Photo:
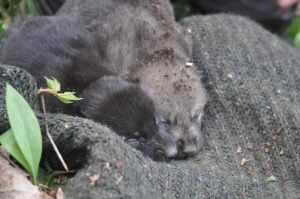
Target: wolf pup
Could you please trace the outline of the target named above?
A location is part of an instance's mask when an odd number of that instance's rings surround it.
[[[63,6],[58,10],[57,15],[66,15],[71,17],[86,27],[96,38],[97,46],[105,67],[124,78],[137,83],[153,97],[156,110],[162,123],[175,140],[178,151],[176,157],[181,158],[187,157],[195,154],[199,151],[203,144],[203,137],[201,131],[201,122],[203,114],[203,109],[206,103],[206,93],[196,69],[190,62],[191,52],[191,36],[188,30],[181,27],[175,20],[171,5],[168,0],[91,0],[87,1],[75,0],[66,0]]]
[[[101,58],[97,50],[93,36],[80,24],[67,17],[36,17],[28,21],[16,32],[9,38],[3,52],[2,63],[13,65],[23,68],[32,74],[35,78],[39,87],[46,87],[44,76],[57,78],[61,82],[61,87],[67,90],[77,92],[79,97],[83,97],[83,100],[70,105],[65,105],[52,96],[45,96],[49,113],[62,113],[83,116],[107,125],[124,137],[129,144],[155,160],[160,160],[172,157],[177,154],[177,150],[176,145],[172,138],[160,125],[156,116],[152,98],[139,86],[133,83],[128,82],[119,77],[115,77],[112,72],[101,66]]]

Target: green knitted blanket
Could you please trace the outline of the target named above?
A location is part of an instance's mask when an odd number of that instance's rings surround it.
[[[203,125],[203,131],[206,136],[206,143],[202,151],[195,157],[185,160],[165,162],[155,162],[147,158],[124,142],[121,138],[105,126],[86,119],[58,114],[48,114],[50,132],[68,164],[78,171],[74,177],[70,179],[64,189],[67,198],[137,198],[239,198],[300,198],[300,58],[300,53],[295,49],[268,32],[255,23],[242,17],[221,14],[208,16],[196,16],[185,19],[181,23],[192,30],[194,43],[193,60],[203,77],[203,81],[208,91],[209,100],[205,110]],[[5,107],[5,81],[11,83],[28,101],[32,100],[36,86],[33,78],[23,70],[12,66],[0,65],[0,134],[9,128]],[[48,139],[44,135],[44,155],[47,155],[52,166],[61,167],[51,147]],[[91,186],[89,177],[100,173],[100,177],[95,186]],[[36,112],[43,130],[44,122],[41,112]],[[277,181],[271,182],[265,180],[271,176],[276,177]]]

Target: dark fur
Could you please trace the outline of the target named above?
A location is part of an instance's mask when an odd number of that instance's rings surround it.
[[[97,46],[100,52],[105,67],[124,78],[129,79],[136,82],[152,96],[154,100],[156,110],[163,123],[175,140],[177,144],[178,152],[177,157],[181,158],[193,155],[199,151],[202,146],[203,138],[201,131],[201,123],[203,112],[203,108],[206,103],[206,94],[201,82],[200,78],[195,67],[185,64],[189,61],[191,54],[191,37],[189,33],[175,22],[172,8],[168,0],[90,0],[86,1],[78,0],[67,0],[57,13],[57,15],[66,15],[70,16],[85,26],[88,30],[92,32],[97,40]]]
[[[160,160],[166,157],[171,157],[175,156],[177,152],[175,143],[170,135],[166,131],[163,126],[159,126],[158,118],[155,117],[155,108],[152,100],[145,91],[135,84],[124,81],[122,78],[113,76],[107,76],[98,80],[85,89],[82,95],[84,99],[80,104],[81,111],[83,116],[105,124],[112,128],[116,132],[125,137],[125,139],[130,145],[156,160]]]
[[[127,142],[145,154],[157,160],[160,160],[166,157],[173,157],[177,153],[175,141],[156,124],[155,111],[152,100],[139,86],[127,82],[117,77],[104,77],[104,76],[113,74],[101,66],[101,58],[98,53],[94,40],[90,33],[79,24],[66,17],[39,17],[31,19],[27,22],[15,33],[10,37],[4,49],[2,63],[18,66],[27,70],[36,78],[39,87],[47,87],[43,76],[54,77],[58,79],[65,90],[77,92],[79,96],[85,98],[81,101],[70,105],[65,105],[53,97],[48,95],[46,96],[47,106],[49,111],[55,113],[59,112],[80,115],[93,119],[98,122],[106,124],[116,131],[119,135],[124,136]]]
[[[91,34],[79,24],[75,22],[67,17],[37,17],[31,19],[21,26],[21,28],[10,36],[4,49],[1,61],[6,64],[14,65],[25,69],[31,73],[35,78],[39,87],[48,88],[44,76],[51,77],[55,77],[61,84],[62,91],[75,91],[79,93],[94,81],[99,78],[99,74],[103,75],[112,74],[100,65],[100,58],[97,49],[94,44],[94,40]],[[49,112],[56,113],[78,114],[78,110],[71,110],[72,106],[63,104],[55,98],[45,94],[46,102],[46,106]]]

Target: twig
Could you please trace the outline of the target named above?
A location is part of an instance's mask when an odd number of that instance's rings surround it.
[[[55,172],[51,173],[51,177],[53,177],[59,175],[64,175],[72,173],[75,173],[77,171],[75,170],[70,170],[66,171],[53,171]]]
[[[122,181],[123,177],[122,175],[116,182],[115,184],[117,185]]]
[[[47,121],[46,113],[45,104],[43,93],[39,94],[41,95],[42,109],[43,109],[44,117],[45,121],[46,133],[52,145],[52,146],[56,153],[58,157],[66,171],[70,171],[69,170],[64,160],[63,159],[61,154],[60,153],[49,132]]]
[[[45,189],[50,190],[50,191],[56,189],[51,187],[50,187],[40,183],[38,183],[38,186]]]

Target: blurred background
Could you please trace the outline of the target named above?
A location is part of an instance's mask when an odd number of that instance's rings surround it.
[[[171,0],[173,5],[176,19],[179,20],[187,16],[198,14],[205,15],[219,13],[228,13],[241,15],[249,17],[259,23],[266,29],[282,38],[298,48],[300,48],[300,21],[299,0]],[[53,15],[59,8],[63,4],[64,0],[0,0],[0,36],[5,34],[7,27],[15,15],[20,15],[30,14],[33,15]]]

